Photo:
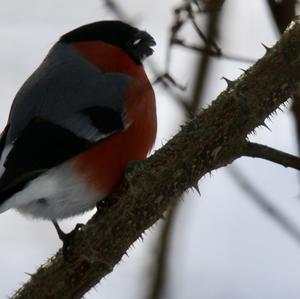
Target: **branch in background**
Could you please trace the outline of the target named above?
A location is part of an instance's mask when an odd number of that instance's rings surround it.
[[[246,156],[254,158],[259,158],[267,160],[281,165],[285,167],[289,167],[293,168],[297,170],[300,170],[300,158],[281,151],[272,148],[264,145],[255,143],[247,142],[244,149],[242,153],[243,156]]]
[[[202,9],[202,11],[206,12],[210,12],[214,13],[219,11],[217,10],[220,10],[225,1],[226,0],[194,0],[192,1],[196,3],[196,5],[198,4],[199,9]],[[200,7],[200,3],[204,6],[202,7],[201,5]]]
[[[182,91],[185,91],[187,87],[180,84],[168,73],[165,73],[159,76],[154,80],[153,84],[159,83],[166,84],[170,86],[171,85]]]
[[[193,115],[196,115],[199,107],[203,106],[203,95],[205,91],[206,86],[206,82],[209,72],[211,64],[211,54],[202,52],[196,70],[194,82],[194,89],[190,105],[192,112],[193,110]],[[224,2],[217,0],[207,0],[203,1],[207,10],[211,12],[208,15],[206,26],[207,30],[207,36],[208,40],[215,40],[218,36],[219,33],[218,26],[221,14],[220,8],[220,4]],[[210,49],[208,45],[206,45],[206,49]]]
[[[300,94],[298,93],[297,93],[292,96],[293,100],[292,107],[291,106],[292,110],[294,116],[295,122],[298,147],[298,153],[300,153]]]
[[[158,241],[158,252],[156,260],[154,263],[153,280],[152,284],[150,285],[148,299],[159,299],[163,298],[166,291],[168,279],[167,274],[172,266],[168,261],[172,231],[174,227],[179,206],[177,203],[168,213],[166,220],[163,224]],[[211,56],[206,53],[202,53],[201,57],[199,57],[198,63],[195,74],[193,95],[190,102],[185,101],[187,107],[183,107],[186,115],[190,119],[196,115],[199,108],[202,106],[203,94],[205,87],[206,78],[210,68]],[[214,40],[217,34],[217,27],[220,16],[220,12],[217,10],[211,10],[207,19],[207,40]],[[173,24],[178,24],[177,18],[179,17],[175,13],[175,21]],[[170,38],[169,50],[171,47],[172,38]],[[218,2],[220,1],[210,0],[209,3]],[[173,28],[172,33],[174,34],[175,30]]]
[[[283,32],[295,15],[296,0],[283,0],[279,1],[273,0],[266,0],[271,12],[276,25],[277,29],[279,33],[283,33]]]
[[[255,63],[255,60],[250,58],[238,56],[239,55],[235,55],[224,53],[223,51],[217,52],[213,50],[209,49],[205,47],[189,44],[187,44],[184,40],[180,39],[174,39],[173,42],[174,45],[182,46],[182,47],[199,52],[205,54],[207,54],[213,57],[221,59],[225,59],[233,61],[242,62],[242,63],[251,64]]]
[[[151,275],[153,280],[150,282],[149,293],[146,298],[151,299],[159,299],[163,298],[166,291],[166,288],[168,277],[167,273],[169,269],[169,265],[168,263],[170,256],[169,251],[170,253],[170,246],[172,234],[172,230],[174,229],[174,225],[176,217],[178,210],[178,200],[175,200],[174,206],[170,209],[162,226],[157,244],[158,248],[157,247],[156,261],[154,261],[153,273]]]
[[[205,34],[197,23],[196,18],[197,15],[201,15],[208,10],[201,10],[199,1],[193,1],[185,1],[184,4],[176,8],[174,11],[175,18],[172,26],[171,31],[170,45],[172,45],[172,41],[177,39],[177,35],[185,23],[191,22],[194,29],[197,34],[204,43],[207,49],[211,48],[213,53],[220,53],[221,51],[220,47],[217,44],[214,38]],[[211,4],[211,9],[214,5],[216,6],[220,4],[220,1],[212,0],[207,1],[206,5]],[[217,9],[215,10],[211,10],[209,14],[214,15],[219,11]],[[193,7],[196,2],[196,9]]]
[[[298,227],[279,209],[274,206],[273,203],[258,191],[257,192],[257,188],[252,185],[247,178],[245,178],[243,174],[235,167],[232,166],[228,168],[228,172],[245,192],[254,203],[274,221],[290,236],[296,241],[299,246],[300,244],[300,232]]]
[[[175,88],[181,90],[186,88],[182,86],[177,83],[169,74],[162,74],[157,77],[152,83],[153,85],[158,84],[162,84],[162,85],[176,103],[182,108],[188,118],[192,115],[194,115],[191,109],[190,108],[189,104],[185,98],[178,93],[176,92]],[[168,79],[172,78],[172,80]]]
[[[219,46],[218,46],[213,38],[207,37],[206,36],[202,31],[196,22],[194,14],[190,12],[189,15],[190,18],[194,28],[197,33],[204,42],[205,42],[206,46],[211,46],[212,48],[215,53],[220,54],[221,52],[221,50]]]
[[[117,4],[114,0],[102,0],[105,4],[113,13],[118,19],[123,20],[128,20],[128,18],[125,12],[120,6],[121,5]]]

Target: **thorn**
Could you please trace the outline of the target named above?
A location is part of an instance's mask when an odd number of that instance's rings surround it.
[[[267,53],[269,52],[271,48],[262,43],[260,44],[263,46]]]
[[[225,80],[225,82],[226,82],[228,87],[231,88],[233,87],[234,81],[230,80],[227,78],[223,76],[221,79],[221,80]]]
[[[282,113],[283,111],[283,110],[280,106],[276,109],[279,109]]]
[[[273,118],[277,116],[277,111],[276,110],[271,113],[271,117],[273,117]]]
[[[242,72],[247,73],[247,70],[243,69],[244,68],[239,68]]]
[[[271,130],[265,122],[261,124],[263,125],[262,126],[269,130],[271,133],[272,131]]]
[[[198,181],[191,187],[195,189],[195,190],[199,195],[201,198],[201,195],[198,184]]]
[[[162,214],[160,218],[163,220],[166,220],[166,218],[165,214]]]

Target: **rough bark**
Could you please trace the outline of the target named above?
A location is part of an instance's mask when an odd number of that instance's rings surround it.
[[[33,299],[54,298],[80,298],[106,275],[111,272],[133,242],[140,237],[142,233],[160,218],[163,212],[171,206],[176,198],[206,174],[230,163],[241,155],[244,142],[247,136],[267,118],[299,88],[300,78],[300,18],[297,18],[284,34],[279,42],[261,59],[243,75],[229,85],[210,106],[182,128],[178,134],[152,156],[145,161],[131,164],[120,187],[109,199],[112,204],[94,216],[72,241],[69,258],[65,260],[60,251],[44,265],[40,267],[27,283],[12,297],[16,299],[27,298]]]

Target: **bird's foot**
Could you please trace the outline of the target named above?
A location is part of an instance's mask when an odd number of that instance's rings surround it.
[[[100,201],[99,201],[96,206],[97,212],[101,213],[104,207],[105,209],[106,205],[105,199]]]
[[[102,214],[104,210],[110,207],[114,204],[114,201],[110,198],[107,197],[98,202],[96,206],[98,214]]]
[[[70,232],[68,233],[63,232],[56,221],[52,221],[59,237],[60,239],[63,243],[63,247],[62,249],[64,258],[67,260],[70,255],[70,244],[79,230],[83,227],[83,224],[76,224],[75,228]]]

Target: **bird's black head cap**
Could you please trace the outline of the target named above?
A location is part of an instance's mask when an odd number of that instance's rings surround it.
[[[144,59],[149,56],[153,54],[153,50],[154,49],[150,48],[156,44],[152,36],[145,31],[142,31],[123,22],[119,21],[101,21],[82,26],[74,30],[67,33],[60,38],[60,42],[69,43],[85,41],[95,41],[99,40],[119,47],[125,51],[136,63],[141,64]]]

